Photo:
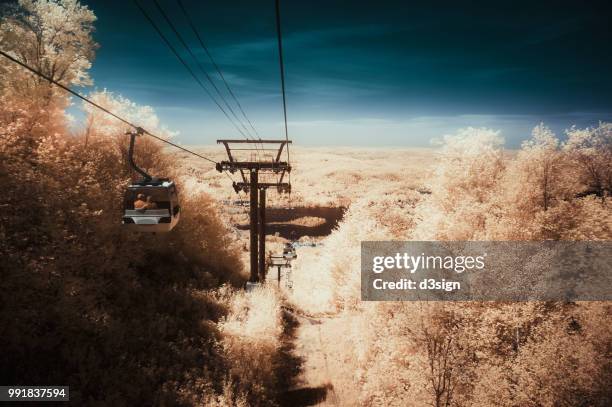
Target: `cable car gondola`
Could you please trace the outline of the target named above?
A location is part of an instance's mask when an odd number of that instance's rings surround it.
[[[176,186],[173,181],[166,179],[157,179],[153,178],[150,180],[143,180],[128,186],[125,196],[125,200],[123,220],[123,224],[125,228],[133,231],[146,232],[167,232],[173,229],[180,219],[180,207],[178,203],[178,196]],[[136,208],[134,203],[140,201],[146,202],[144,207]]]
[[[142,130],[138,128],[136,132],[129,133],[131,137],[128,158],[130,165],[144,178],[128,186],[125,194],[124,205],[124,211],[122,223],[125,229],[138,232],[170,232],[179,222],[181,209],[179,204],[178,193],[175,183],[169,179],[152,177],[134,163],[133,158],[134,145],[136,136],[142,134]]]

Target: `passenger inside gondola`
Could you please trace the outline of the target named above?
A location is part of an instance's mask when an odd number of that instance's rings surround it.
[[[152,196],[148,195],[146,199],[146,204],[145,208],[148,209],[156,209],[158,206],[156,202],[152,200]]]
[[[127,191],[125,198],[125,210],[137,210],[140,212],[144,212],[147,210],[160,210],[165,209],[173,211],[175,207],[178,207],[178,199],[176,195],[176,190],[174,187],[170,188],[158,187],[140,187]]]
[[[142,210],[146,209],[147,205],[147,201],[145,201],[145,195],[141,193],[140,192],[137,196],[137,200],[135,201],[134,202],[134,209],[138,210]]]

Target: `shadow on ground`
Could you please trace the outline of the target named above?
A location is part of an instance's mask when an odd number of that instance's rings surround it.
[[[346,209],[345,207],[325,207],[318,206],[314,207],[276,208],[266,208],[266,222],[281,222],[266,225],[266,235],[272,235],[277,234],[285,239],[296,240],[304,236],[320,237],[329,235],[342,219]],[[311,226],[295,225],[290,222],[304,217],[314,217],[321,218],[325,220],[322,224]],[[249,230],[249,224],[241,224],[236,227],[241,230]]]
[[[309,406],[318,404],[326,399],[328,390],[328,386],[322,386],[318,387],[309,387],[292,390],[285,393],[285,400],[280,401],[282,406]]]

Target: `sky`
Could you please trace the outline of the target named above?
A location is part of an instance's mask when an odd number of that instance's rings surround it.
[[[430,141],[468,126],[500,129],[508,147],[517,147],[536,124],[543,122],[559,133],[573,124],[582,127],[612,120],[612,78],[610,74],[612,34],[608,24],[612,9],[608,2],[546,1],[479,2],[467,1],[412,2],[408,1],[314,1],[282,0],[281,9],[285,61],[289,136],[297,145],[392,146],[405,147],[430,145]],[[220,138],[240,138],[240,134],[169,50],[132,1],[83,0],[98,16],[94,37],[100,45],[91,72],[95,89],[113,91],[139,104],[152,106],[165,126],[179,133],[176,140],[189,145],[211,144]],[[215,0],[182,0],[202,37],[261,138],[284,137],[274,5],[274,0],[227,1]],[[219,80],[174,0],[158,0],[213,79]],[[182,48],[150,0],[139,0],[178,49]],[[182,49],[181,55],[190,63],[189,54]],[[234,102],[225,92],[228,103]],[[223,91],[223,83],[215,83]]]

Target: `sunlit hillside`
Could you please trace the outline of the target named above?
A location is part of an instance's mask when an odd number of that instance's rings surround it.
[[[608,397],[604,383],[610,372],[602,357],[612,332],[597,324],[609,310],[608,303],[554,304],[468,304],[368,303],[360,301],[360,242],[366,240],[447,239],[525,240],[546,238],[611,239],[609,204],[592,193],[595,185],[584,165],[584,154],[591,154],[590,162],[603,173],[610,166],[605,150],[584,150],[586,143],[598,144],[598,137],[609,137],[609,126],[571,133],[562,150],[555,136],[544,125],[534,129],[532,139],[519,151],[505,151],[496,132],[484,129],[468,129],[448,139],[439,149],[395,149],[295,148],[292,201],[274,194],[269,208],[340,206],[346,209],[338,225],[325,236],[300,236],[299,242],[317,242],[316,246],[303,245],[298,248],[298,258],[289,270],[281,270],[281,301],[299,325],[285,340],[300,359],[299,373],[287,395],[289,401],[316,401],[325,405],[444,405],[448,401],[482,406],[523,404],[533,394],[553,405],[558,400],[590,399],[598,406]],[[246,221],[246,214],[238,214],[229,191],[231,180],[211,171],[194,174],[195,161],[183,160],[184,183],[224,198],[218,202],[223,218],[232,226]],[[555,369],[561,373],[536,386],[533,382],[539,369]],[[288,239],[272,235],[267,238],[275,251]],[[268,286],[276,286],[276,269],[269,269]],[[294,220],[293,225],[312,224],[312,216]],[[544,184],[542,176],[552,169],[558,173]],[[248,236],[245,230],[238,233],[245,249]],[[437,344],[445,354],[432,353],[432,344]],[[452,392],[436,379],[443,374],[445,386],[455,386]],[[199,149],[213,155],[219,148]],[[580,324],[580,334],[571,330],[575,323]],[[582,368],[575,372],[573,358]],[[469,348],[480,356],[473,360]],[[577,382],[564,380],[571,375]]]

